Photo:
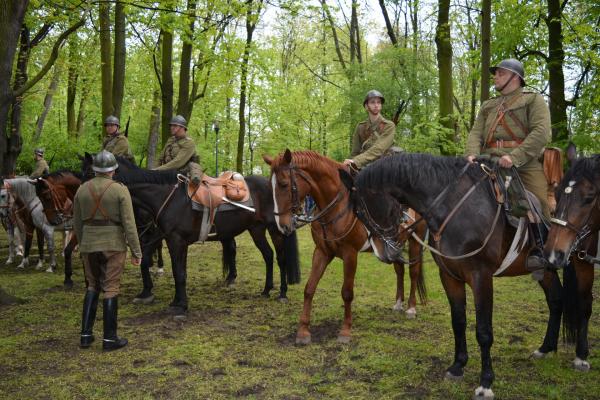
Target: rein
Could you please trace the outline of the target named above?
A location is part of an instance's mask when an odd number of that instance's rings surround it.
[[[172,197],[182,181],[178,178],[178,183],[174,184],[170,192],[161,205],[155,217],[145,225],[144,224],[142,231],[137,236],[141,238],[146,232],[153,227],[155,227],[160,231],[161,231],[161,235],[156,239],[148,243],[146,243],[141,247],[146,247],[153,244],[158,241],[163,239],[164,235],[160,229],[157,223],[158,219],[162,212],[166,207],[168,203]]]
[[[67,200],[69,200],[68,197],[61,204],[60,197],[57,192],[53,183],[48,180],[44,178],[38,178],[42,181],[47,185],[48,189],[41,192],[41,194],[49,193],[53,204],[54,210],[57,215],[61,221],[72,218],[73,204],[68,205]]]

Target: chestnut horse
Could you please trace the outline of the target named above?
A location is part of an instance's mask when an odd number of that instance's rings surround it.
[[[492,317],[493,307],[493,277],[498,276],[516,276],[530,273],[524,266],[531,244],[526,241],[507,257],[517,230],[508,223],[489,183],[495,167],[468,163],[462,158],[433,156],[425,154],[401,154],[377,161],[361,171],[355,180],[342,169],[339,174],[351,193],[351,203],[358,217],[375,236],[374,245],[378,250],[376,254],[385,261],[393,261],[399,253],[392,237],[387,236],[385,232],[396,232],[399,227],[396,221],[401,203],[413,208],[424,217],[432,234],[428,244],[440,271],[440,275],[450,306],[455,343],[454,361],[445,374],[448,379],[462,378],[468,358],[466,336],[466,284],[472,288],[476,315],[476,335],[481,354],[480,386],[475,390],[475,398],[492,398],[494,394],[491,388],[494,378],[491,355],[493,339]],[[567,339],[572,339],[577,328],[573,324],[573,316],[585,310],[591,299],[591,286],[586,275],[578,275],[575,285],[565,284],[565,294],[556,271],[545,271],[541,285],[544,290],[550,313],[544,342],[532,356],[539,358],[557,349],[562,311]],[[577,267],[588,270],[593,267],[588,263]],[[570,281],[568,268],[565,272],[565,281]],[[578,303],[569,302],[573,298],[578,298]],[[587,336],[587,331],[582,331],[580,335]]]
[[[288,149],[285,153],[274,158],[263,156],[265,162],[271,166],[271,178],[275,208],[275,216],[277,224],[282,233],[289,234],[297,229],[295,215],[301,210],[300,202],[307,194],[314,198],[319,211],[312,217],[311,228],[315,248],[313,255],[311,273],[304,290],[304,304],[296,339],[297,344],[307,344],[311,342],[311,334],[309,329],[312,301],[318,284],[326,268],[335,257],[341,258],[344,266],[344,279],[341,291],[345,310],[343,324],[337,340],[346,344],[351,338],[352,315],[351,308],[358,252],[370,249],[370,235],[351,210],[348,193],[341,183],[338,172],[343,165],[315,152],[309,151],[292,152]],[[411,243],[409,255],[412,260],[410,267],[411,289],[407,314],[414,317],[416,301],[415,290],[417,286],[423,301],[426,295],[422,272],[422,249],[416,243]],[[404,299],[403,278],[404,269],[403,264],[395,263],[397,278],[397,306]],[[424,238],[426,228],[425,224],[420,224],[418,232]]]

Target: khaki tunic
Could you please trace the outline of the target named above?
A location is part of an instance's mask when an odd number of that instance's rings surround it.
[[[119,132],[115,135],[109,135],[105,136],[102,149],[111,152],[115,156],[120,156],[131,160],[133,157],[131,151],[129,147],[128,139],[121,133]]]
[[[196,150],[194,141],[190,137],[186,136],[177,139],[175,136],[171,136],[164,147],[162,155],[159,160],[160,165],[153,169],[158,170],[177,170],[183,173],[187,173],[188,165],[192,157],[196,155]]]
[[[488,154],[497,156],[510,155],[514,165],[518,170],[525,187],[537,196],[541,203],[545,216],[549,218],[549,211],[547,203],[547,185],[540,159],[544,148],[551,141],[551,130],[550,115],[548,107],[542,96],[536,93],[524,92],[520,88],[509,94],[491,99],[483,103],[474,125],[467,138],[466,155]],[[500,107],[505,107],[504,122],[517,139],[524,141],[517,147],[512,148],[506,147],[489,148],[486,144],[488,136],[497,118],[497,113]],[[514,139],[501,123],[497,123],[493,132],[493,141],[514,141]]]
[[[49,173],[49,167],[46,161],[42,158],[42,159],[36,161],[36,163],[33,171],[30,176],[31,179],[39,178],[45,174]]]
[[[110,251],[125,252],[128,244],[133,255],[137,258],[142,258],[133,211],[130,194],[127,188],[120,183],[112,181],[109,177],[100,175],[85,183],[78,190],[74,199],[74,211],[73,220],[75,233],[79,243],[81,253],[86,253]],[[96,202],[90,192],[90,187],[96,196],[100,196],[102,192],[106,189],[100,201],[100,208],[94,212]],[[102,212],[106,213],[107,220]]]
[[[395,129],[395,124],[391,121],[385,119],[379,115],[377,119],[372,122],[368,119],[358,124],[355,129],[353,136],[351,157],[357,167],[362,168],[366,166],[370,163],[382,157],[394,145]]]

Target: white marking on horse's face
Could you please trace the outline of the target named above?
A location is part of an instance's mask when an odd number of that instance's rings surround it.
[[[278,216],[279,211],[276,196],[276,177],[273,173],[271,178],[274,207],[275,219],[277,226],[280,231],[280,232],[284,233],[284,231],[281,226],[280,223],[279,214]]]
[[[552,250],[548,258],[548,262],[551,264],[555,264],[556,260],[556,255],[554,250]]]

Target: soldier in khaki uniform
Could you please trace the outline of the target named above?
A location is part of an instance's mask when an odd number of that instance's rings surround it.
[[[187,122],[184,117],[177,115],[170,122],[170,130],[171,136],[168,140],[163,150],[162,155],[159,160],[159,166],[154,170],[176,170],[185,175],[191,175],[194,182],[200,183],[201,172],[197,160],[196,150],[194,141],[187,134]]]
[[[483,103],[476,120],[467,140],[466,151],[467,159],[472,162],[477,154],[487,154],[499,156],[499,165],[504,168],[516,167],[526,189],[534,193],[541,203],[544,216],[549,219],[550,215],[547,200],[547,184],[540,159],[545,145],[551,140],[551,127],[549,109],[541,94],[523,91],[525,85],[523,64],[516,59],[508,59],[489,69],[494,76],[495,88],[501,95]],[[530,253],[527,268],[533,271],[543,268],[545,264],[541,251],[545,238],[545,227],[541,224],[532,224],[532,231],[538,247]]]
[[[34,151],[35,167],[33,171],[30,176],[31,179],[39,178],[45,174],[49,174],[49,167],[44,157],[44,150],[40,148],[36,148]]]
[[[134,160],[132,153],[129,146],[128,138],[120,132],[120,123],[118,118],[114,116],[108,116],[105,121],[104,124],[106,135],[103,141],[102,149],[112,153],[115,156],[121,156],[133,162]]]
[[[348,166],[354,166],[359,169],[380,158],[390,152],[394,142],[395,130],[395,124],[381,116],[381,110],[385,100],[383,96],[379,91],[371,90],[367,94],[364,100],[363,105],[368,113],[368,119],[358,124],[355,129],[353,136],[351,158],[344,160],[344,164]]]
[[[103,351],[115,350],[127,345],[127,340],[117,337],[118,297],[121,277],[126,257],[127,243],[132,251],[132,265],[140,265],[142,255],[137,233],[130,194],[127,188],[111,179],[118,165],[114,156],[109,152],[103,150],[94,157],[93,169],[96,173],[95,177],[81,186],[74,197],[74,228],[83,260],[86,279],[88,284],[83,306],[80,348],[88,348],[94,340],[93,329],[100,290],[104,292],[103,309],[104,334]]]

